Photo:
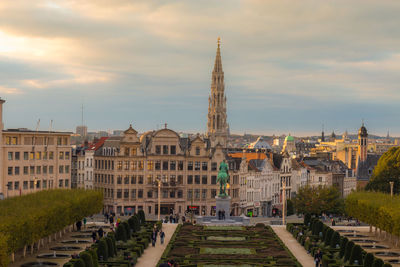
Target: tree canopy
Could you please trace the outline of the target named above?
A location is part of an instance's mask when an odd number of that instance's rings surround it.
[[[367,190],[371,190],[390,193],[390,186],[389,182],[392,181],[394,182],[394,191],[395,193],[400,191],[400,147],[393,147],[388,151],[383,154],[380,158],[374,170],[370,180],[366,187]]]
[[[295,198],[293,199],[295,208],[298,213],[319,215],[323,213],[327,213],[340,214],[344,212],[344,200],[341,198],[340,193],[336,187],[318,186],[319,187],[306,186],[300,188]]]

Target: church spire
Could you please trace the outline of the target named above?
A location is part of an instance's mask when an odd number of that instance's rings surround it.
[[[221,45],[220,38],[218,38],[217,45],[217,50],[215,59],[214,68],[212,72],[211,85],[211,93],[209,99],[208,117],[207,132],[207,136],[210,138],[212,147],[218,144],[226,147],[226,144],[228,132],[228,128],[226,110],[226,97],[224,91],[224,73],[222,69],[222,64],[220,47]]]

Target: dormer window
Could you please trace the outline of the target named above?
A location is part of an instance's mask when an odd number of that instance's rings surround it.
[[[200,155],[200,147],[196,147],[196,155]]]

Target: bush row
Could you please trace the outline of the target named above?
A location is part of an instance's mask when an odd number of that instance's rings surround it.
[[[9,259],[9,255],[26,246],[34,243],[43,238],[62,230],[67,226],[72,224],[84,217],[97,213],[102,209],[103,196],[101,191],[85,190],[80,190],[55,189],[51,190],[46,190],[22,196],[8,198],[4,200],[0,201],[0,232],[3,236],[0,239],[0,266],[7,266]]]
[[[137,258],[143,254],[144,249],[148,247],[153,227],[155,223],[159,226],[159,222],[146,222],[144,214],[139,213],[134,215],[127,220],[119,224],[115,232],[110,232],[87,250],[79,254],[79,259],[73,259],[66,263],[63,267],[96,267],[100,265],[129,267],[137,263]]]
[[[346,198],[346,210],[347,214],[373,226],[375,226],[393,235],[400,236],[400,196],[393,196],[393,198],[388,194],[373,192],[354,192]]]
[[[319,248],[323,254],[322,263],[322,267],[338,267],[343,266],[348,267],[353,266],[376,267],[390,267],[391,265],[387,263],[385,264],[381,259],[377,258],[372,254],[367,252],[353,242],[344,237],[340,236],[339,232],[326,225],[317,218],[305,214],[304,223],[302,224],[287,224],[287,229],[310,254],[314,257]]]

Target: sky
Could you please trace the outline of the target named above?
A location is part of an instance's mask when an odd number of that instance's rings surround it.
[[[39,118],[41,130],[47,130],[53,119],[53,130],[74,130],[81,122],[81,106],[84,105],[84,122],[90,130],[127,129],[130,123],[139,132],[160,128],[167,122],[168,127],[177,131],[206,132],[208,100],[218,35],[221,37],[221,50],[227,100],[228,120],[232,133],[278,134],[307,135],[320,133],[323,123],[326,132],[342,133],[347,129],[349,133],[355,133],[364,120],[369,133],[381,135],[400,135],[400,74],[400,1],[341,0],[329,1],[314,0],[203,1],[61,0],[1,0],[0,5],[0,97],[6,100],[3,110],[5,128],[25,127],[35,129]]]

